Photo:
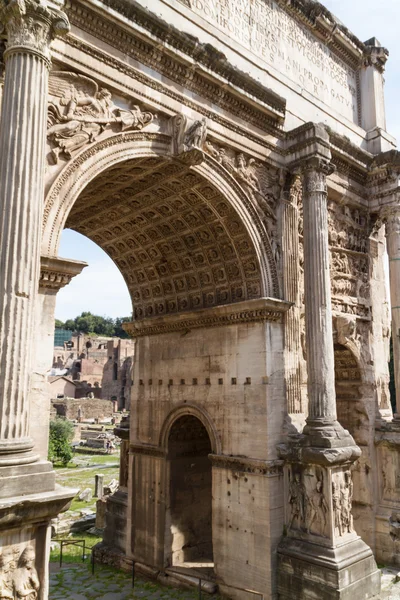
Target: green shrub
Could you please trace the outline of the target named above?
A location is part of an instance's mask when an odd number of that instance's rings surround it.
[[[55,420],[50,422],[49,450],[48,457],[53,464],[59,462],[65,466],[69,463],[73,455],[70,443],[72,441],[74,434],[74,427],[72,423],[63,418],[57,417]]]

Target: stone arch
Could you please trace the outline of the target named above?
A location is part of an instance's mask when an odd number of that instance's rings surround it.
[[[159,446],[163,448],[166,454],[168,450],[168,441],[171,429],[177,420],[184,416],[191,416],[195,417],[200,421],[207,431],[211,444],[213,454],[219,455],[222,454],[222,446],[220,437],[209,414],[203,408],[190,404],[184,404],[172,410],[166,418],[161,429],[159,440]]]
[[[170,156],[171,136],[157,133],[133,132],[113,136],[97,143],[83,151],[67,164],[50,187],[45,202],[42,245],[42,256],[56,256],[63,227],[68,226],[90,237],[104,249],[116,263],[124,276],[130,290],[135,282],[127,280],[127,267],[122,260],[116,260],[117,253],[110,240],[104,240],[102,245],[91,233],[90,228],[77,224],[79,218],[93,216],[96,211],[89,205],[86,211],[79,210],[79,201],[82,197],[91,200],[90,194],[95,195],[99,183],[112,188],[113,182],[106,180],[113,175],[118,178],[117,184],[123,183],[123,177],[132,179],[136,170],[139,174],[135,185],[146,187],[140,179],[140,170],[147,170],[148,178],[158,176],[161,166],[173,179],[174,171],[199,186],[201,181],[205,192],[203,197],[199,194],[203,203],[205,227],[208,227],[206,211],[214,201],[211,211],[216,218],[215,228],[209,229],[206,235],[213,237],[221,233],[221,240],[225,229],[226,248],[238,262],[241,270],[241,284],[235,288],[232,283],[237,274],[221,273],[221,278],[226,278],[227,283],[218,299],[219,289],[216,283],[213,300],[211,293],[209,304],[195,305],[199,297],[182,302],[184,306],[180,307],[178,289],[175,295],[176,312],[187,309],[202,308],[212,305],[228,303],[259,297],[279,297],[279,286],[276,268],[268,235],[252,202],[236,180],[210,156],[206,155],[202,164],[191,166]],[[161,304],[150,306],[141,298],[143,306],[135,318],[162,314],[166,309]],[[151,275],[145,274],[144,279],[151,283]],[[189,292],[190,282],[183,284]],[[208,258],[211,270],[213,258]],[[125,174],[118,176],[118,171],[122,172],[125,168]],[[251,258],[246,262],[246,252]],[[108,230],[111,240],[113,234]],[[218,199],[225,200],[216,204]],[[225,262],[230,260],[224,256]]]

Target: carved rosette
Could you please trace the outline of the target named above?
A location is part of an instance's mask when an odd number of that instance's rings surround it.
[[[0,18],[3,24],[7,34],[6,52],[4,53],[5,61],[11,53],[24,53],[29,52],[40,55],[50,65],[50,45],[53,39],[58,35],[65,35],[69,30],[69,22],[67,16],[62,12],[56,9],[48,8],[45,3],[35,0],[13,0],[6,4],[3,0],[1,4]]]

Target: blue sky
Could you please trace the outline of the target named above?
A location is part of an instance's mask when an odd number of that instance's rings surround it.
[[[56,317],[62,320],[74,317],[82,312],[88,310],[94,313],[113,317],[131,315],[132,308],[126,284],[115,265],[101,249],[88,239],[68,229],[63,234],[59,252],[59,256],[88,262],[89,266],[66,287],[60,291],[57,298]],[[324,0],[324,4],[330,10],[358,37],[363,41],[375,36],[382,45],[389,49],[390,55],[386,71],[387,130],[399,140],[400,136],[400,46],[398,42],[398,25],[400,21],[400,0]]]

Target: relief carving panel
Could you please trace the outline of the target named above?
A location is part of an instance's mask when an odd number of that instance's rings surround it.
[[[57,164],[61,157],[65,159],[70,159],[74,153],[88,144],[92,143],[107,129],[112,128],[116,131],[139,130],[152,122],[154,116],[149,112],[142,112],[139,106],[135,106],[130,110],[126,110],[119,107],[113,102],[111,92],[105,88],[99,89],[97,84],[94,80],[79,74],[68,72],[51,72],[49,83],[49,93],[48,126],[47,137],[52,148],[50,161]]]
[[[32,546],[28,545],[21,553],[19,547],[5,547],[0,554],[0,600],[37,600],[40,587],[39,578],[35,566],[35,552]]]

